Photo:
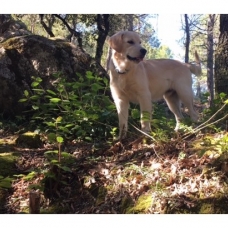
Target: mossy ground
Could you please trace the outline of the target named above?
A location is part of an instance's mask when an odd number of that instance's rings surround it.
[[[11,183],[10,178],[13,178],[13,175],[17,174],[17,170],[15,164],[19,154],[18,152],[14,152],[7,146],[2,146],[0,145],[0,190],[0,213],[4,213],[5,211],[5,207],[6,199],[8,195],[11,190],[10,187]]]

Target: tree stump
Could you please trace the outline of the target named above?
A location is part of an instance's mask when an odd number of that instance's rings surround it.
[[[31,190],[29,194],[29,213],[32,214],[39,214],[40,212],[40,193],[39,191]]]

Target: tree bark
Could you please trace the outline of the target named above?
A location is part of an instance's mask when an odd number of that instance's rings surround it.
[[[104,44],[109,31],[109,14],[99,14],[98,13],[97,18],[98,35],[97,42],[96,53],[95,58],[99,64],[101,62],[101,58],[103,53],[103,46]]]
[[[108,47],[108,51],[106,59],[106,64],[105,69],[108,73],[109,69],[109,65],[111,57],[111,55],[112,51],[110,47]]]
[[[127,18],[128,30],[131,31],[133,31],[134,28],[133,23],[133,14],[129,14],[125,16],[127,16]]]
[[[214,39],[213,33],[215,21],[215,14],[209,14],[208,18],[207,31],[207,84],[210,96],[209,98],[209,102],[210,108],[213,104],[214,96],[214,79],[213,64],[214,66],[213,56],[214,52],[213,47],[213,37]]]
[[[188,63],[189,61],[189,54],[190,38],[190,33],[189,26],[188,15],[186,14],[184,14],[185,22],[185,31],[186,35],[185,48],[185,63]]]
[[[224,93],[228,94],[228,14],[221,14],[220,17],[220,34],[219,38],[218,47],[215,53],[215,92],[218,94],[223,92]]]

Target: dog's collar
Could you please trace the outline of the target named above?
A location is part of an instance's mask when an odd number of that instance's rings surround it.
[[[129,71],[123,71],[125,72],[118,71],[120,70],[116,67],[115,66],[115,71],[119,74],[125,74]]]
[[[111,62],[114,67],[115,71],[119,74],[125,74],[130,70],[127,70],[123,71],[123,72],[119,70],[117,66],[115,65],[113,59]]]
[[[115,65],[113,61],[113,63],[115,71],[119,74],[125,74],[129,71],[127,70],[123,71],[123,72],[118,69]]]

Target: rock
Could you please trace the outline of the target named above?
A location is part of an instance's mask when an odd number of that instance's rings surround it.
[[[24,23],[20,21],[16,21],[12,18],[10,14],[0,14],[0,42],[2,42],[12,37],[25,35],[29,35],[32,33],[28,31],[25,24]]]
[[[65,77],[69,80],[73,78],[76,79],[78,78],[77,74],[85,75],[86,71],[91,71],[94,75],[98,75],[104,77],[108,77],[106,72],[101,65],[96,62],[92,57],[80,48],[65,40],[61,39],[50,39],[36,35],[32,35],[23,28],[19,34],[17,27],[21,25],[17,22],[7,21],[3,23],[9,22],[4,31],[0,31],[0,92],[0,113],[8,117],[20,115],[22,111],[26,109],[25,105],[17,102],[22,96],[24,89],[30,90],[31,76],[38,76],[42,78],[44,88],[50,88],[52,85],[52,74],[60,73],[60,77]],[[12,36],[6,35],[11,34]]]
[[[37,134],[32,132],[25,132],[27,133],[20,134],[16,140],[16,145],[20,147],[35,148],[43,147],[42,146],[43,144],[41,138],[40,139],[40,135]]]

